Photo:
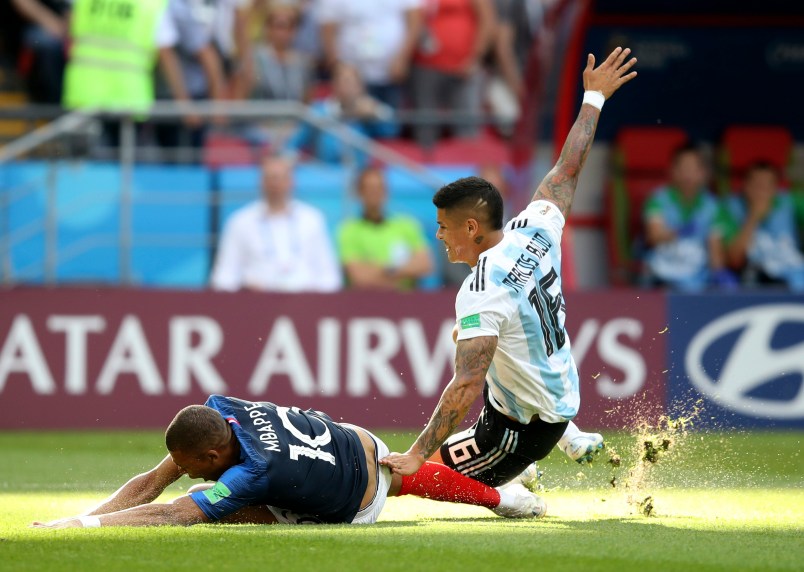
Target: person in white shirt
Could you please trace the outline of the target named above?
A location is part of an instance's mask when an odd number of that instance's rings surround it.
[[[251,9],[251,0],[219,0],[214,18],[213,31],[213,38],[215,46],[221,57],[228,92],[232,99],[244,99],[248,94],[254,79],[254,73],[251,38],[249,34],[249,20]]]
[[[565,327],[566,308],[561,286],[561,238],[581,170],[591,147],[603,102],[637,73],[630,71],[637,59],[627,59],[631,50],[618,48],[595,70],[593,54],[589,54],[583,80],[586,91],[578,117],[568,136],[557,163],[539,185],[528,207],[503,227],[503,202],[498,190],[479,176],[461,179],[441,188],[432,199],[438,210],[438,238],[444,242],[450,262],[465,262],[473,268],[456,297],[456,344],[455,373],[424,430],[406,454],[392,453],[381,462],[401,475],[416,473],[427,459],[440,462],[483,483],[496,487],[514,481],[558,444],[571,456],[575,455],[573,442],[580,432],[571,422],[580,406],[579,378]],[[486,401],[477,423],[467,430],[453,434],[481,392]]]
[[[353,65],[359,72],[371,96],[396,109],[402,102],[402,84],[408,75],[414,50],[420,38],[422,27],[422,0],[318,0],[315,6],[316,17],[321,26],[321,39],[326,62],[333,70],[339,61]]]
[[[222,0],[169,0],[157,30],[156,37],[159,55],[160,80],[156,89],[158,99],[171,99],[186,106],[188,112],[182,117],[183,127],[169,123],[155,125],[155,135],[158,143],[165,147],[175,147],[187,145],[197,148],[203,144],[204,135],[203,120],[193,112],[190,104],[193,100],[212,99],[219,100],[224,97],[225,81],[220,57],[214,45],[215,17]]]
[[[243,207],[232,214],[224,226],[211,279],[212,289],[230,291],[243,289],[278,292],[332,292],[341,288],[342,280],[339,265],[323,214],[318,209],[291,198],[293,185],[292,166],[288,160],[280,157],[267,157],[262,163],[262,198]]]

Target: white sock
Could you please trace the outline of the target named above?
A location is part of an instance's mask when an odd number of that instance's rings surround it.
[[[559,439],[558,445],[562,450],[566,449],[569,445],[570,441],[577,436],[582,433],[578,427],[573,421],[569,421],[564,433],[560,440]]]
[[[496,489],[500,495],[500,502],[497,508],[513,509],[518,507],[516,496],[513,493],[506,490],[507,488],[505,485]]]

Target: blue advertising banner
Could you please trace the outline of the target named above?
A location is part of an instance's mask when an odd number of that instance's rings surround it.
[[[785,294],[706,294],[702,295],[669,295],[668,380],[668,409],[672,415],[688,413],[698,406],[702,409],[694,424],[699,428],[751,427],[804,428],[804,296]]]

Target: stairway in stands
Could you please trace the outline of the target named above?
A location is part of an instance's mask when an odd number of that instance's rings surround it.
[[[23,105],[28,101],[22,86],[14,71],[13,67],[0,60],[0,108],[12,107]],[[26,133],[29,129],[27,121],[0,117],[0,146]]]

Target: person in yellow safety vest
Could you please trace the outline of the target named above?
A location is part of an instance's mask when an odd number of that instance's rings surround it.
[[[75,0],[72,13],[71,30],[72,44],[65,76],[63,103],[66,108],[73,109],[87,108],[125,110],[141,113],[147,111],[154,101],[153,71],[157,58],[156,31],[167,5],[167,0]]]

